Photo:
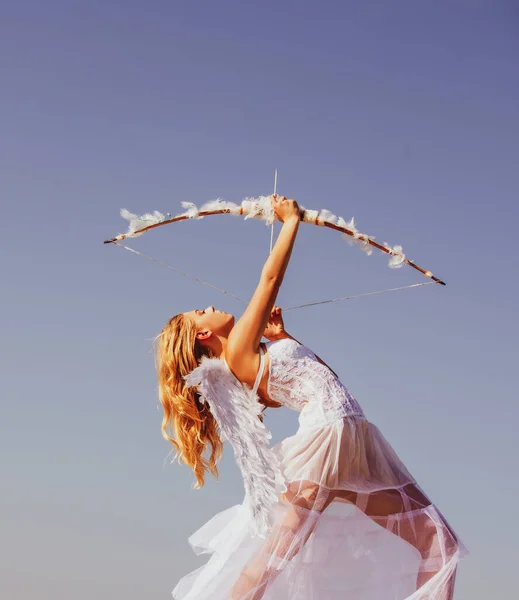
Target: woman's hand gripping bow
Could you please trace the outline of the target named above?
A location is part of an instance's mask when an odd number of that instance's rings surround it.
[[[270,341],[274,341],[285,338],[290,337],[288,333],[285,330],[282,313],[282,309],[280,307],[274,306],[271,312],[268,322],[264,331],[263,336]]]

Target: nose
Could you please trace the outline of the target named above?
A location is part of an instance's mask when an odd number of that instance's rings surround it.
[[[210,305],[212,306],[210,306],[205,310],[208,312],[215,312],[215,310],[214,306]]]

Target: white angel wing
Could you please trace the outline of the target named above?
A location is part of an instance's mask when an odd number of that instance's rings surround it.
[[[260,419],[261,407],[256,394],[247,386],[241,383],[233,374],[223,360],[204,357],[198,367],[185,377],[188,387],[197,386],[201,397],[208,402],[211,411],[217,421],[222,433],[222,439],[227,439],[233,448],[236,461],[243,477],[245,492],[245,504],[251,512],[254,533],[264,537],[269,529],[273,519],[273,506],[278,500],[279,494],[286,490],[281,477],[277,458],[269,447],[270,433]]]

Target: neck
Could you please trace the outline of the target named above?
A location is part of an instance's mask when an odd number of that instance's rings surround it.
[[[227,346],[228,341],[226,337],[220,336],[215,336],[207,346],[213,356],[220,358],[224,358]]]
[[[223,359],[225,356],[228,340],[228,339],[224,337],[220,337],[219,340],[220,350],[218,354],[219,358]]]

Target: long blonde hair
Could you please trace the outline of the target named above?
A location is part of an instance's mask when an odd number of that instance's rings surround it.
[[[196,338],[197,329],[194,321],[180,314],[172,318],[163,329],[157,341],[156,356],[159,390],[159,398],[164,410],[161,429],[163,437],[172,444],[176,450],[178,459],[193,469],[196,477],[196,488],[203,488],[206,471],[218,478],[217,463],[222,454],[223,444],[219,436],[217,424],[206,403],[200,402],[200,397],[194,389],[187,387],[184,377],[198,366],[202,356],[209,354]],[[209,456],[204,456],[210,448]]]

